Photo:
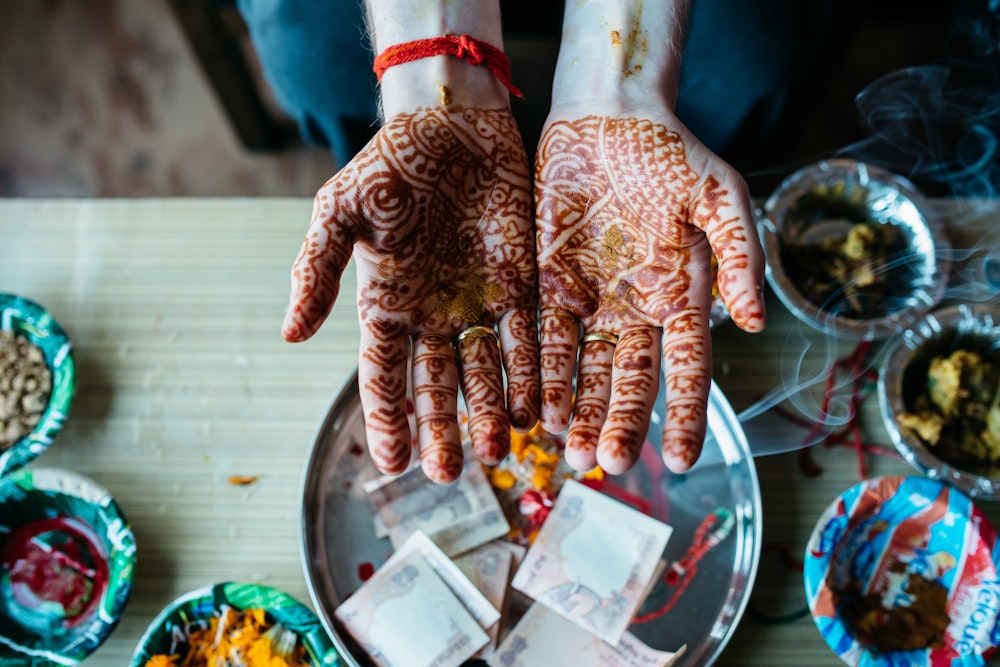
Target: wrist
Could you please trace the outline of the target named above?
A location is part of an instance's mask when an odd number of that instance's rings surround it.
[[[638,105],[647,106],[654,98],[673,110],[679,85],[681,56],[687,24],[688,0],[662,0],[656,3],[643,3],[636,0],[582,0],[566,4],[562,37],[553,85],[552,104],[556,106],[572,105],[591,100],[619,100],[620,111],[626,112]]]
[[[408,62],[397,63],[385,70],[380,81],[383,114],[388,118],[398,113],[411,111],[416,108],[436,105],[487,108],[507,107],[509,103],[508,91],[488,67],[474,65],[455,55],[432,55]],[[448,35],[467,35],[502,51],[503,45],[499,0],[481,0],[471,3],[466,0],[367,0],[369,28],[376,56],[382,54],[387,48],[420,40]]]

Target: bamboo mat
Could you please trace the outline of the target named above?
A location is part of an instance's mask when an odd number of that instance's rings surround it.
[[[352,267],[345,277],[341,299],[315,339],[294,346],[281,340],[280,327],[288,295],[288,273],[310,216],[311,199],[155,199],[151,200],[0,200],[0,290],[33,299],[48,308],[73,340],[77,364],[77,393],[69,420],[53,445],[32,466],[74,469],[104,485],[123,506],[138,540],[138,565],[132,598],[120,625],[87,664],[126,666],[142,633],[161,608],[185,592],[225,580],[258,581],[278,588],[309,604],[299,551],[300,481],[312,438],[332,399],[356,366],[358,333]],[[801,577],[773,552],[765,550],[748,612],[717,665],[840,665],[807,616],[782,624],[763,620],[757,614],[779,615],[805,608]],[[835,496],[860,480],[853,451],[813,448],[813,457],[824,473],[811,479],[801,473],[796,452],[757,459],[762,490],[765,545],[781,545],[799,558],[816,519]],[[716,381],[738,412],[780,382],[779,361],[794,346],[799,326],[775,299],[769,298],[769,327],[763,334],[747,335],[725,322],[714,330]],[[868,441],[886,444],[874,395],[865,402],[863,420]],[[893,458],[869,457],[869,476],[914,472]],[[231,475],[257,476],[259,481],[246,487],[228,483]],[[958,203],[938,202],[945,212],[969,217]],[[996,225],[996,209],[972,222]],[[999,508],[986,504],[987,514],[1000,521]]]

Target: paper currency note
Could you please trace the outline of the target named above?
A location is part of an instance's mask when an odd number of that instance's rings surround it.
[[[381,514],[375,513],[372,518],[373,520],[373,527],[376,538],[380,539],[389,536],[389,530]]]
[[[451,485],[442,485],[429,481],[419,468],[408,471],[394,478],[378,478],[365,484],[375,513],[381,517],[393,546],[398,549],[413,533],[419,530],[425,533],[449,556],[454,556],[508,534],[510,527],[495,494],[474,454],[470,452],[462,476]]]
[[[527,548],[519,544],[500,539],[489,543],[496,548],[502,549],[511,553],[512,557],[511,572],[515,572],[520,566],[527,552]]]
[[[359,589],[335,610],[335,615],[379,667],[457,667],[488,643],[489,637],[460,601],[419,553],[413,551],[383,566]]]
[[[485,596],[488,601],[499,611],[502,619],[509,585],[514,556],[513,552],[503,547],[499,541],[493,541],[455,558],[454,563]],[[486,630],[491,640],[475,657],[484,657],[490,655],[497,644],[500,631],[500,621]]]
[[[513,587],[551,608],[610,644],[616,644],[623,634],[643,598],[672,531],[671,527],[578,482],[570,480],[563,487],[549,516],[543,525],[512,582]]]
[[[487,664],[491,667],[527,667],[565,665],[576,667],[667,667],[677,661],[684,651],[684,646],[675,652],[662,651],[651,648],[626,631],[616,646],[608,644],[589,632],[539,603],[534,603],[492,655],[487,658]]]
[[[418,530],[387,560],[386,565],[390,565],[412,553],[417,553],[422,557],[466,608],[483,629],[494,627],[500,619],[499,605],[467,575],[459,565],[446,556],[442,550],[423,533]]]

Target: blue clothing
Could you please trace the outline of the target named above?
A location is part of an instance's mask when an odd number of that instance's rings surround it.
[[[330,148],[341,166],[360,150],[377,129],[377,82],[372,69],[373,58],[365,27],[363,10],[359,0],[238,0],[238,7],[246,23],[265,78],[272,89],[276,100],[297,124],[303,140],[311,144]]]
[[[821,35],[833,0],[744,0],[694,0],[683,58],[677,114],[699,139],[723,158],[736,143],[769,140],[793,89],[804,76],[823,40]],[[371,69],[374,56],[365,32],[362,0],[237,0],[268,81],[278,101],[295,120],[305,141],[330,148],[341,166],[357,153],[378,129],[376,81]],[[521,6],[510,0],[502,4],[505,32],[537,35],[540,29],[549,31],[557,42],[561,13],[556,2],[540,9],[537,2]],[[536,137],[541,128],[529,128],[519,119],[526,136]],[[519,101],[512,106],[516,118],[523,107]],[[531,119],[544,118],[544,112],[532,114]]]

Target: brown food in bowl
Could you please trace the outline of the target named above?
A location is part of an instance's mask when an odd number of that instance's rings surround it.
[[[52,375],[41,349],[22,336],[8,330],[0,330],[0,451],[6,450],[31,433],[40,420],[47,406],[52,388]]]
[[[875,591],[862,594],[859,583],[854,582],[843,588],[834,590],[835,600],[845,624],[862,644],[878,653],[919,650],[939,647],[943,644],[944,634],[950,622],[950,618],[947,612],[948,590],[940,583],[912,572],[904,578],[901,592],[907,603],[887,607],[884,603],[884,591]],[[890,569],[902,577],[907,567],[902,563],[895,563]]]
[[[933,356],[928,367],[923,390],[915,399],[912,410],[897,416],[900,429],[920,439],[940,458],[961,467],[978,468],[1000,464],[1000,368],[976,351],[958,349],[946,356]]]
[[[889,273],[884,266],[890,256],[897,252],[895,235],[891,225],[872,222],[831,221],[820,223],[848,228],[845,234],[827,236],[815,242],[791,244],[784,248],[782,260],[787,271],[808,299],[819,306],[827,305],[831,300],[837,301],[839,314],[857,318],[868,315],[870,310],[888,294]]]

